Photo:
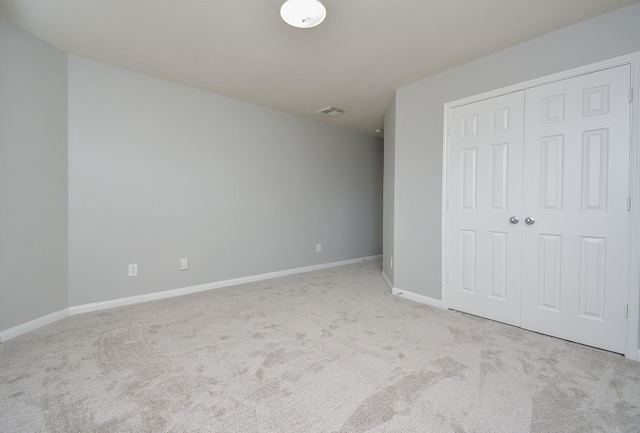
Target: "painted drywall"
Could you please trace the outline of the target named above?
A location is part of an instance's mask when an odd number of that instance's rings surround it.
[[[396,122],[395,111],[395,95],[385,115],[384,128],[384,159],[383,204],[383,272],[393,286],[394,279],[392,262],[394,253],[394,213],[395,209],[394,200],[395,156],[395,126]]]
[[[441,213],[443,117],[443,103],[491,90],[640,50],[640,3],[549,34],[396,90],[395,174],[393,178],[395,191],[394,252],[394,287],[436,299],[441,299]],[[390,176],[385,176],[385,182],[391,182]]]
[[[349,131],[69,55],[69,305],[74,306],[265,273],[380,254],[382,250],[382,195],[383,145],[380,139]],[[127,264],[138,264],[138,277],[127,277]],[[180,271],[181,257],[189,258],[189,270]],[[316,244],[322,244],[322,252],[316,252]]]
[[[67,55],[0,18],[0,331],[67,308]]]

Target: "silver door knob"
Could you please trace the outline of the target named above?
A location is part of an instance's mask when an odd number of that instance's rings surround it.
[[[535,219],[532,217],[528,217],[525,219],[525,223],[528,225],[533,225],[535,223]]]
[[[519,222],[519,218],[515,216],[512,216],[509,220],[510,223],[513,224],[517,224]]]

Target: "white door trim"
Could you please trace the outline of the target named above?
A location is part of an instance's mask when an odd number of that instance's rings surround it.
[[[640,319],[640,94],[640,52],[630,54],[550,75],[446,103],[444,107],[442,181],[442,216],[441,239],[441,278],[442,308],[447,308],[446,288],[447,272],[446,254],[447,168],[447,158],[449,127],[448,113],[451,108],[558,81],[610,68],[628,64],[631,68],[631,84],[633,91],[633,101],[631,105],[630,158],[630,186],[631,208],[629,221],[630,245],[629,289],[628,298],[628,315],[625,350],[625,357],[640,361],[640,354],[638,342]]]

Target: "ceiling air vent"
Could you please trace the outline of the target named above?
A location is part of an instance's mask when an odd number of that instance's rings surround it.
[[[328,106],[328,107],[315,111],[315,113],[323,116],[330,117],[334,117],[342,114],[346,112],[346,110],[332,106]]]

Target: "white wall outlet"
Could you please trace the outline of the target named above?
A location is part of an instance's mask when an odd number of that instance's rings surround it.
[[[188,263],[188,258],[181,258],[180,261],[180,269],[183,270],[187,270],[189,266]]]
[[[128,276],[130,277],[137,276],[138,274],[137,264],[129,264],[128,267]]]
[[[316,246],[316,250],[318,253],[321,252],[322,248],[322,246],[319,242]]]
[[[390,257],[390,268],[393,269],[393,257]]]

